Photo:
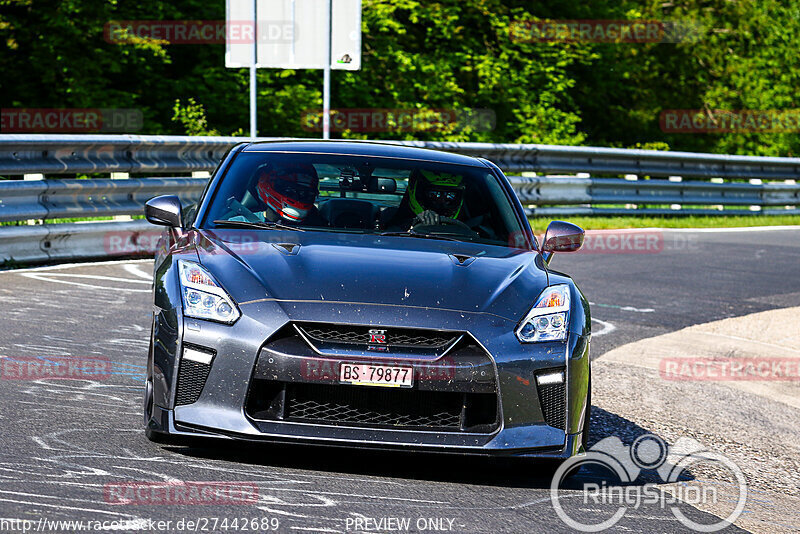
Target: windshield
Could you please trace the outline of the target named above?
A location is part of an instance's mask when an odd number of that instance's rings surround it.
[[[382,234],[434,239],[444,239],[525,248],[526,238],[511,204],[498,180],[487,168],[410,160],[361,156],[294,153],[244,152],[236,156],[209,205],[201,228],[251,227],[255,229],[274,228],[289,230]]]

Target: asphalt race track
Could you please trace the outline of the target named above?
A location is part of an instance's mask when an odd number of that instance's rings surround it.
[[[592,247],[591,238],[587,238],[586,249],[576,254],[555,255],[550,267],[570,274],[592,303],[592,316],[615,325],[615,330],[607,335],[593,337],[593,353],[595,357],[624,343],[673,331],[692,325],[766,310],[800,305],[800,229],[786,229],[763,231],[756,229],[724,229],[720,230],[650,230],[630,231],[634,240],[637,235],[656,236],[655,245],[636,247],[635,242],[625,249],[634,253],[602,253],[614,244],[606,237],[606,248]],[[594,329],[595,334],[603,327],[596,323]],[[621,237],[623,232],[611,232]]]
[[[199,531],[204,532],[278,531],[283,532],[570,532],[551,504],[549,477],[541,467],[470,458],[315,448],[200,444],[190,447],[159,446],[144,439],[141,406],[150,319],[150,261],[129,261],[0,272],[0,361],[84,356],[111,360],[111,372],[97,380],[25,380],[0,376],[0,521],[6,520],[4,531],[14,532],[12,520],[28,520],[38,532],[75,532],[79,527],[53,524],[59,520],[114,521],[115,532]],[[556,255],[551,266],[571,274],[593,304],[594,357],[623,344],[721,318],[800,305],[800,229],[734,231],[663,231],[655,248],[633,251],[593,249],[587,253]],[[119,503],[110,492],[109,485],[185,481],[224,482],[249,489],[255,497],[244,502],[215,504]],[[664,508],[645,506],[627,513],[613,529],[635,532],[684,532],[688,529]],[[594,411],[594,428],[610,428],[627,439],[650,431],[604,410]],[[563,504],[576,518],[585,513],[582,493],[567,488],[559,491]],[[705,512],[683,504],[680,511],[697,522],[711,522]],[[599,476],[590,469],[577,473],[577,481]],[[592,443],[606,436],[594,433]]]

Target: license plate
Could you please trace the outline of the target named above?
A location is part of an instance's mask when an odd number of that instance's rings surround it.
[[[413,383],[413,367],[407,367],[389,366],[366,364],[356,364],[342,363],[340,369],[340,383],[363,385],[391,387],[412,387]]]

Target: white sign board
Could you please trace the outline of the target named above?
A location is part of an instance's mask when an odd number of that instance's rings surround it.
[[[256,68],[307,69],[321,69],[325,67],[327,50],[325,40],[328,34],[326,26],[328,21],[327,0],[226,0],[226,67],[233,68],[251,67],[256,54]],[[361,63],[361,0],[332,0],[331,68],[341,70],[359,70]],[[257,42],[254,47],[254,19]]]

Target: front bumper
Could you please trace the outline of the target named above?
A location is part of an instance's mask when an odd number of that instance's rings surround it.
[[[398,450],[407,449],[475,454],[566,458],[579,452],[589,376],[589,337],[571,334],[567,343],[520,344],[513,333],[513,323],[489,314],[436,310],[406,310],[402,308],[372,305],[262,301],[242,305],[243,318],[231,326],[187,319],[184,325],[172,312],[162,312],[155,319],[180,328],[155,328],[165,335],[181,333],[179,340],[154,339],[155,375],[162,378],[154,383],[156,404],[149,426],[152,431],[179,436],[198,436]],[[405,328],[422,328],[434,324],[445,330],[465,332],[484,354],[484,362],[469,360],[475,354],[449,354],[452,369],[442,374],[444,381],[416,381],[415,389],[460,394],[493,395],[496,400],[496,419],[490,423],[485,416],[477,426],[462,418],[457,428],[367,426],[345,422],[292,420],[261,405],[261,412],[251,406],[254,387],[261,383],[335,385],[336,377],[321,371],[320,361],[335,370],[343,357],[329,357],[294,347],[267,345],[265,341],[288,326],[289,316],[307,321],[329,322],[332,317],[346,317],[348,323]],[[216,352],[195,398],[176,404],[181,363],[177,357],[185,345]],[[535,377],[538,372],[565,369],[564,420],[560,428],[548,423]],[[415,369],[436,364],[422,359],[405,358]],[[344,388],[371,388],[367,386],[338,386]],[[317,369],[316,375],[307,373],[308,368]],[[375,359],[386,361],[387,355]]]

